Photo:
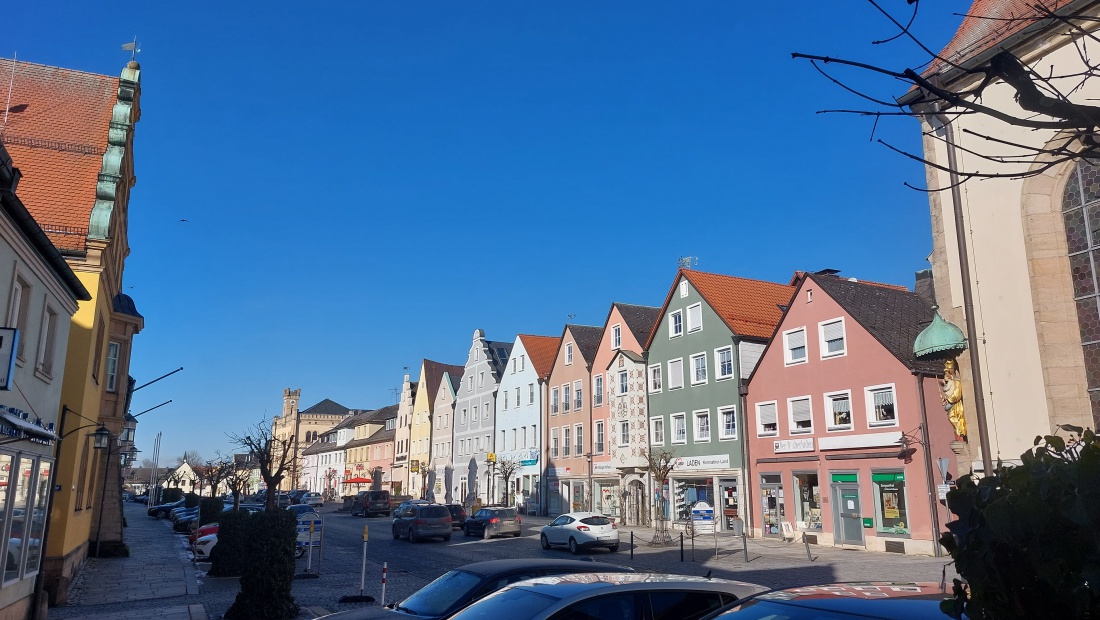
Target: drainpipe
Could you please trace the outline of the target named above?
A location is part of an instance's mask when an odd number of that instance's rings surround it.
[[[975,399],[975,409],[983,468],[983,475],[988,476],[992,474],[993,466],[989,444],[984,394],[973,302],[968,254],[962,204],[961,192],[953,127],[943,113],[936,113],[934,116],[944,129],[947,152],[951,192],[962,283],[964,312]]]
[[[924,386],[925,374],[917,372],[915,377],[919,400],[921,420],[921,440],[923,451],[926,486],[931,514],[933,538],[934,557],[942,557],[942,550],[938,540],[940,529],[938,510],[938,501],[935,487],[933,483],[934,476],[931,461],[932,457],[931,453]]]
[[[732,340],[733,361],[738,392],[738,424],[741,430],[740,435],[740,447],[742,462],[743,478],[740,483],[745,500],[745,509],[742,518],[745,534],[751,534],[753,514],[750,467],[750,455],[748,443],[747,414],[745,407],[747,406],[747,387],[742,382],[739,352],[739,340],[735,335]]]

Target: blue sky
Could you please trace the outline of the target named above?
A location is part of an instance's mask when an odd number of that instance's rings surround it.
[[[130,202],[130,246],[124,286],[147,320],[135,342],[131,372],[140,385],[182,365],[184,371],[134,394],[133,413],[173,400],[140,420],[137,446],[149,457],[154,434],[163,431],[162,462],[193,448],[206,457],[235,451],[227,435],[280,412],[283,387],[300,388],[306,407],[327,397],[354,409],[392,404],[406,365],[415,372],[422,357],[462,364],[475,327],[508,342],[518,333],[558,335],[566,321],[601,325],[612,301],[661,305],[681,256],[697,256],[700,270],[785,282],[795,270],[842,269],[843,275],[909,285],[931,249],[927,197],[901,184],[923,184],[923,169],[871,141],[872,120],[815,113],[818,109],[861,105],[789,53],[797,51],[850,57],[900,69],[926,60],[911,42],[870,45],[895,33],[869,3],[808,1],[780,11],[771,3],[622,1],[501,2],[188,3],[34,2],[5,7],[0,56],[115,76],[130,57],[118,47],[138,35],[142,68],[142,117],[136,132],[136,185]],[[917,31],[930,48],[941,49],[958,25],[962,2],[921,15]],[[909,118],[880,123],[875,136],[919,152],[918,124]],[[900,95],[905,87],[849,72],[842,75],[880,94]]]

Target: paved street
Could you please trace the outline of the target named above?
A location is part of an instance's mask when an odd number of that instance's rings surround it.
[[[433,541],[416,544],[392,539],[388,518],[353,517],[330,506],[321,510],[325,523],[324,546],[319,568],[317,554],[313,558],[313,570],[321,569],[319,578],[295,580],[294,596],[303,608],[302,619],[359,606],[339,603],[339,597],[359,593],[363,527],[369,527],[366,593],[381,600],[381,563],[388,562],[387,602],[409,594],[449,569],[474,561],[503,558],[546,557],[570,557],[566,550],[542,551],[538,541],[538,528],[548,520],[532,517],[525,520],[524,537],[489,540],[466,539],[456,530],[450,542]],[[238,590],[238,579],[206,577],[207,563],[192,564],[183,537],[173,533],[168,522],[149,519],[142,505],[127,504],[129,558],[92,560],[74,583],[69,606],[51,609],[51,619],[94,618],[185,620],[220,618],[232,603]],[[719,537],[717,559],[713,537],[698,537],[693,562],[690,541],[685,543],[685,561],[681,564],[679,544],[657,548],[646,544],[653,531],[634,529],[636,547],[632,561],[629,546],[631,528],[622,529],[622,549],[616,553],[597,550],[589,554],[594,560],[632,565],[635,569],[702,575],[711,570],[714,576],[727,577],[776,587],[833,581],[878,579],[939,581],[946,560],[810,546],[814,561],[808,563],[803,544],[749,541],[749,562],[745,560],[740,538]],[[299,570],[305,572],[306,558],[298,561]]]

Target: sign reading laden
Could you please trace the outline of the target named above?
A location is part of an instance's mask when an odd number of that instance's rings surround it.
[[[674,460],[674,467],[673,472],[695,470],[726,469],[730,468],[730,458],[729,454],[722,454],[718,455],[706,455],[700,456],[678,457]]]

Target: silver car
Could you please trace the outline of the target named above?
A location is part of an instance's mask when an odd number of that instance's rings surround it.
[[[767,590],[765,586],[731,580],[677,575],[616,573],[592,573],[538,578],[514,583],[476,602],[449,618],[453,620],[545,620],[549,618],[616,620],[635,620],[642,618],[657,620],[698,620],[735,601]]]
[[[514,508],[508,507],[487,507],[479,510],[471,517],[466,520],[463,529],[465,536],[480,536],[487,539],[497,536],[510,535],[516,537],[521,536],[521,519]]]
[[[584,512],[574,512],[561,515],[542,528],[540,540],[543,549],[549,549],[553,546],[565,546],[574,554],[581,553],[583,549],[594,547],[604,547],[613,552],[619,549],[619,534],[616,524],[610,519],[598,513]]]

